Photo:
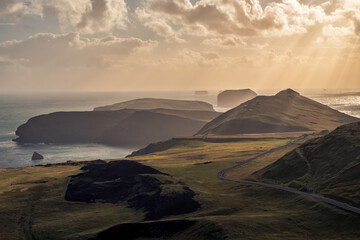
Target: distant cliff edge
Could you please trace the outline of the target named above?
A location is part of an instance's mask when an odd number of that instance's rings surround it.
[[[199,111],[215,111],[212,105],[208,103],[202,101],[182,100],[165,99],[149,98],[143,98],[141,99],[136,99],[128,101],[118,103],[106,106],[98,107],[94,108],[94,111],[115,111],[125,109],[134,109],[149,110],[161,108],[164,109],[176,110]]]
[[[217,95],[217,103],[219,107],[233,108],[243,103],[256,97],[257,95],[255,92],[250,89],[241,89],[237,90],[226,90]]]

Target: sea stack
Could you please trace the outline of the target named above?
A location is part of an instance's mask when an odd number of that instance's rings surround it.
[[[35,160],[41,160],[45,158],[40,154],[36,152],[34,152],[32,156],[32,160],[34,161]]]
[[[256,97],[257,95],[255,92],[250,89],[241,89],[239,90],[226,90],[218,94],[217,101],[219,107],[233,108],[243,103]]]

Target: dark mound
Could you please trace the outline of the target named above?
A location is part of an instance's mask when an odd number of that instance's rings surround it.
[[[90,163],[82,168],[85,172],[72,176],[65,195],[65,199],[69,201],[93,202],[98,201],[113,203],[122,202],[127,202],[128,205],[137,209],[144,209],[146,213],[146,219],[158,219],[164,216],[174,215],[192,212],[197,210],[200,206],[193,198],[195,193],[182,183],[175,182],[171,177],[152,168],[133,161],[121,160],[123,161],[115,161],[107,163],[103,162]]]
[[[310,192],[320,193],[324,195],[360,206],[360,187],[359,183],[360,179],[360,123],[357,122],[339,127],[335,130],[326,136],[308,141],[296,149],[290,152],[274,163],[255,173],[254,176],[264,181],[280,184],[285,184],[291,187]]]
[[[255,92],[250,89],[242,89],[238,90],[226,90],[217,95],[217,102],[219,107],[223,107],[232,108],[241,104],[256,97],[257,95]]]
[[[168,221],[163,221],[144,223],[131,223],[121,224],[110,228],[100,233],[94,238],[91,240],[113,240],[124,239],[128,240],[139,239],[195,239],[202,239],[206,240],[223,239],[227,238],[223,230],[216,225],[210,222],[204,221],[176,220],[170,220]]]
[[[290,132],[315,130],[313,131],[331,130],[343,124],[357,121],[358,119],[345,114],[310,99],[302,96],[298,93],[290,89],[286,89],[273,96],[259,96],[242,104],[239,106],[221,115],[205,125],[197,134],[200,135],[232,135],[239,134],[262,133]]]

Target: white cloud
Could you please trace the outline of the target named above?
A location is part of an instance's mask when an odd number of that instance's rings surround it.
[[[234,36],[227,36],[223,38],[214,38],[206,39],[202,42],[206,45],[214,46],[216,47],[229,49],[230,48],[234,48],[243,47],[247,45],[243,40],[244,39]]]
[[[31,0],[27,1],[21,0],[1,0],[0,5],[0,18],[21,20],[24,16],[38,16],[43,18],[49,15],[55,16],[58,20],[60,30],[65,31],[76,31],[89,34],[100,32],[107,32],[115,28],[125,29],[128,22],[128,12],[126,4],[124,0],[52,0]]]
[[[185,34],[185,29],[189,35],[193,26],[201,27],[206,30],[202,31],[214,35],[226,35],[249,36],[261,35],[272,36],[292,35],[306,32],[308,27],[324,21],[326,17],[325,11],[321,5],[315,6],[302,4],[295,0],[284,0],[281,2],[271,2],[263,9],[258,0],[220,0],[216,1],[210,0],[202,0],[193,4],[188,0],[149,0],[136,10],[140,20],[144,22],[158,20],[165,21],[169,24],[177,25]]]
[[[184,42],[184,40],[178,37],[179,34],[175,32],[173,28],[165,22],[161,20],[153,20],[155,21],[146,22],[144,25],[149,28],[157,34],[167,39],[168,40],[178,42]]]

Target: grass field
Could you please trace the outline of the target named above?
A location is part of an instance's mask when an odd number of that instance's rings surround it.
[[[221,170],[265,151],[285,144],[293,139],[255,138],[238,142],[216,143],[205,142],[197,140],[183,140],[174,147],[164,151],[142,156],[130,158],[169,174],[183,182],[196,192],[196,200],[201,203],[202,207],[199,211],[193,213],[169,217],[165,219],[183,219],[200,220],[196,230],[208,231],[209,227],[205,224],[201,226],[203,220],[209,221],[224,230],[223,236],[229,239],[360,239],[360,231],[358,227],[360,223],[359,217],[319,202],[289,193],[274,190],[261,187],[251,186],[219,180],[216,174]],[[142,212],[127,208],[123,205],[116,205],[100,203],[93,204],[66,202],[63,198],[69,176],[78,173],[80,166],[54,166],[50,167],[36,167],[17,169],[0,170],[0,239],[74,239],[85,239],[97,232],[116,224],[142,221],[143,216]],[[247,178],[254,172],[275,161],[287,151],[295,147],[295,145],[288,149],[277,152],[259,159],[248,165],[231,172],[229,176],[240,179]],[[189,239],[198,239],[195,231],[189,231],[186,236]],[[177,237],[181,239],[183,235]]]

